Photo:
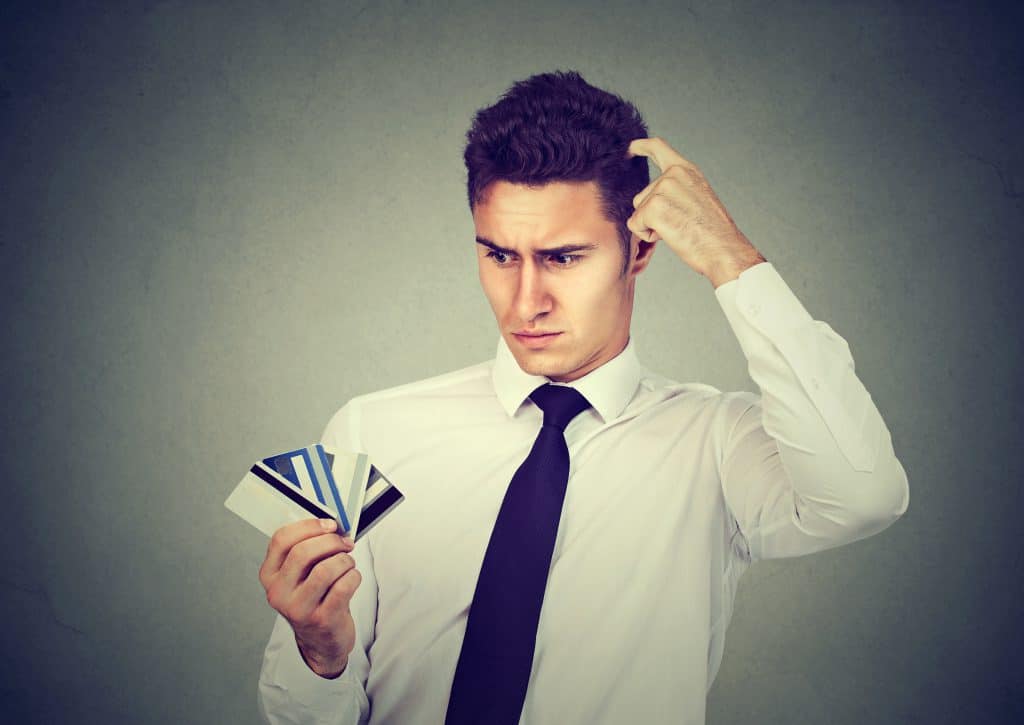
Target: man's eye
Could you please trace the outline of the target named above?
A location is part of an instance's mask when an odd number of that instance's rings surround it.
[[[495,250],[490,250],[486,256],[487,257],[493,259],[497,264],[502,265],[508,262],[509,258],[509,255]]]
[[[571,254],[557,254],[549,256],[549,258],[557,267],[567,267],[577,262],[581,257],[581,255]]]

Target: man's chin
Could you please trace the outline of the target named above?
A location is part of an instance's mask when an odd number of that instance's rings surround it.
[[[572,374],[581,366],[581,361],[571,359],[572,347],[568,335],[564,333],[559,335],[554,344],[538,349],[531,349],[519,343],[513,334],[510,339],[506,338],[506,343],[518,365],[526,374],[547,377],[555,381]]]
[[[519,351],[512,354],[520,367],[526,374],[549,377],[556,377],[563,373],[563,365],[560,358],[546,351]]]
[[[547,372],[551,366],[538,359],[537,355],[523,356],[515,356],[520,368],[527,374],[534,375],[547,376]]]

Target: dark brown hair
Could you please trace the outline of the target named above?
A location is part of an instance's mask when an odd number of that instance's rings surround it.
[[[618,227],[619,240],[625,256],[624,271],[628,268],[630,231],[625,223],[634,210],[631,199],[650,182],[647,159],[642,156],[627,158],[626,151],[631,140],[648,137],[647,127],[635,106],[618,96],[590,85],[576,71],[537,74],[517,82],[494,104],[478,111],[466,136],[464,159],[467,170],[467,194],[471,212],[484,198],[489,185],[498,180],[530,186],[540,186],[553,181],[595,181],[599,187],[604,215]]]

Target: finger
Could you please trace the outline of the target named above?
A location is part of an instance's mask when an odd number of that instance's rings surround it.
[[[642,191],[634,199],[635,208],[639,209],[644,206],[667,202],[677,207],[682,206],[688,207],[692,206],[691,193],[692,183],[686,176],[687,172],[683,170],[674,175],[671,169],[682,169],[678,166],[674,166]],[[664,197],[659,200],[651,197]]]
[[[351,599],[362,580],[361,572],[355,567],[347,571],[335,581],[325,595],[320,605],[325,612],[332,613],[349,608]]]
[[[639,155],[650,158],[662,172],[673,164],[690,165],[689,161],[682,156],[658,136],[650,138],[636,139],[629,144],[627,152],[630,157]]]
[[[288,524],[277,529],[271,537],[265,558],[260,570],[260,577],[263,582],[277,573],[293,546],[299,542],[314,536],[322,535],[325,531],[332,531],[336,527],[336,523],[328,519],[309,518]],[[327,522],[328,529],[322,522]]]
[[[646,225],[642,219],[643,212],[638,211],[628,218],[626,224],[628,229],[637,235],[641,239],[649,242],[654,241],[655,231]]]
[[[312,569],[322,560],[350,548],[336,533],[329,533],[307,539],[299,542],[292,548],[278,572],[275,578],[275,585],[283,587],[287,591],[295,588],[306,579]]]
[[[650,182],[647,186],[634,196],[633,201],[634,208],[638,209],[643,203],[652,191],[662,177],[660,176]]]
[[[355,561],[347,552],[339,552],[317,562],[303,582],[296,588],[289,604],[290,611],[308,614],[320,604],[336,581],[347,572],[355,568]]]

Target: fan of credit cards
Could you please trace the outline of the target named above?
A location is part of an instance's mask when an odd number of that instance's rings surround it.
[[[224,503],[226,507],[268,536],[285,524],[312,517],[335,519],[338,523],[338,531],[357,541],[404,499],[402,494],[370,461],[366,454],[327,450],[319,443],[304,448],[275,455],[255,463]]]

